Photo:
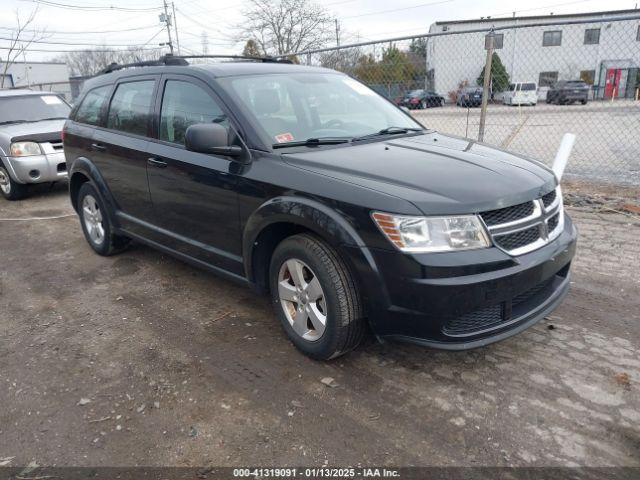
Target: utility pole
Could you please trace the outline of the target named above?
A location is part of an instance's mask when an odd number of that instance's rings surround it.
[[[336,39],[336,45],[339,46],[340,46],[340,28],[339,21],[336,17],[335,21]]]
[[[180,55],[181,54],[180,45],[178,34],[177,19],[175,8],[175,4],[176,3],[172,2],[173,19],[173,23],[175,32],[177,49],[178,55]]]
[[[167,43],[170,49],[170,53],[173,55],[174,51],[173,46],[171,34],[171,17],[168,12],[168,8],[167,1],[163,0],[164,13],[159,16],[161,22],[165,23],[167,31],[168,37],[168,41]]]
[[[480,115],[480,120],[478,136],[478,141],[482,142],[484,138],[486,117],[488,100],[489,100],[491,80],[492,54],[493,56],[495,35],[493,29],[485,36],[485,48],[487,52],[484,74],[484,78],[481,110]]]

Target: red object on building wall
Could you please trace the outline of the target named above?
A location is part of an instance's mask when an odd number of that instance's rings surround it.
[[[622,75],[622,69],[608,69],[606,75],[605,94],[605,98],[616,98],[619,96],[621,75]]]

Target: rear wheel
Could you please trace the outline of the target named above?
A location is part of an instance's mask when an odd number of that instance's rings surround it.
[[[0,191],[5,198],[12,201],[24,198],[28,192],[28,185],[18,183],[13,180],[4,166],[0,164]]]
[[[348,352],[357,346],[363,338],[366,326],[357,287],[347,266],[334,249],[314,236],[302,234],[289,237],[280,243],[273,254],[270,265],[270,288],[272,301],[275,307],[276,313],[292,343],[302,352],[312,358],[320,360],[329,360]]]
[[[97,253],[104,256],[108,256],[123,250],[131,242],[128,238],[115,234],[112,226],[110,222],[108,213],[102,199],[94,187],[89,182],[85,182],[80,188],[77,201],[78,211],[83,232],[87,241],[93,250]]]

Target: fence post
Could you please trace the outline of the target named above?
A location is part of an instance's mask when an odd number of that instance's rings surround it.
[[[485,37],[485,48],[487,51],[484,74],[483,92],[478,137],[478,141],[482,142],[484,138],[486,118],[488,100],[491,78],[492,57],[494,48],[494,41],[495,35],[492,29]]]

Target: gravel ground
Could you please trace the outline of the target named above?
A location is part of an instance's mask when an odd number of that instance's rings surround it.
[[[587,209],[569,209],[581,233],[571,293],[556,313],[532,329],[499,344],[469,352],[447,353],[407,345],[370,343],[333,363],[317,363],[299,354],[285,338],[265,298],[137,244],[119,256],[104,258],[94,255],[85,242],[62,185],[50,191],[45,188],[20,203],[0,202],[0,414],[0,460],[14,466],[27,464],[112,466],[153,465],[195,466],[210,465],[396,465],[640,466],[640,218],[630,215],[594,213]],[[335,389],[320,382],[325,377],[335,378]],[[55,216],[63,218],[27,220]]]

